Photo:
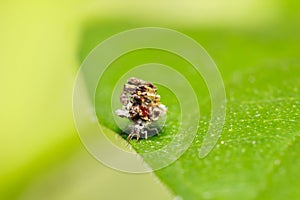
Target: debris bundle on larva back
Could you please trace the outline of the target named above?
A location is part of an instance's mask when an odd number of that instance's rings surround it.
[[[121,95],[120,100],[123,105],[121,109],[116,110],[116,113],[118,116],[127,118],[133,122],[133,125],[130,126],[130,133],[128,137],[129,140],[136,136],[137,141],[141,137],[148,138],[148,130],[155,131],[158,135],[158,130],[149,127],[152,123],[160,119],[164,115],[165,115],[167,110],[166,106],[160,103],[160,95],[157,94],[157,88],[152,83],[133,77],[128,79],[126,84],[125,84]]]

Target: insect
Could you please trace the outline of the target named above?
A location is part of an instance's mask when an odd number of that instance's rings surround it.
[[[157,128],[151,128],[150,125],[154,122],[159,120],[162,116],[166,114],[167,110],[166,106],[160,103],[160,95],[157,94],[157,87],[151,83],[134,77],[128,79],[126,83],[120,96],[120,100],[122,104],[122,109],[116,110],[116,114],[120,117],[127,118],[134,123],[129,126],[130,130],[130,133],[127,138],[129,141],[135,137],[137,141],[141,137],[148,139],[149,131],[155,132],[155,134],[159,134]]]

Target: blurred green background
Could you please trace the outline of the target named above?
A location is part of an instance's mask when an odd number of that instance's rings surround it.
[[[118,0],[104,1],[2,1],[0,3],[0,86],[1,92],[0,107],[0,199],[130,199],[164,199],[173,199],[172,195],[152,174],[134,175],[118,172],[101,165],[88,154],[80,142],[74,126],[72,114],[72,89],[76,72],[87,53],[99,42],[111,35],[130,28],[148,26],[160,26],[185,31],[189,36],[198,38],[200,43],[206,48],[218,65],[225,80],[233,71],[244,67],[241,60],[235,61],[241,48],[245,51],[241,58],[248,59],[247,67],[251,66],[251,59],[253,63],[265,56],[262,49],[257,49],[258,53],[251,49],[247,52],[247,45],[251,46],[251,38],[264,44],[265,37],[275,38],[268,44],[269,49],[274,48],[273,55],[279,55],[283,57],[298,56],[300,48],[294,48],[292,52],[282,51],[281,47],[292,38],[298,38],[299,28],[299,3],[295,1],[273,0],[250,0],[210,1],[206,0],[170,1],[140,1],[136,0],[122,1]],[[221,44],[215,41],[224,41]]]

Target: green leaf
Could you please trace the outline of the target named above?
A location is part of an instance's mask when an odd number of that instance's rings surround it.
[[[217,64],[224,80],[227,94],[227,115],[223,132],[217,144],[210,154],[202,160],[197,156],[207,130],[210,117],[210,99],[204,81],[187,62],[167,52],[146,49],[129,53],[116,60],[106,72],[99,82],[96,98],[96,109],[100,123],[126,138],[114,121],[113,111],[110,105],[110,98],[116,83],[124,73],[133,66],[153,62],[163,63],[174,68],[188,79],[196,93],[201,112],[201,117],[197,134],[190,148],[173,164],[155,172],[162,182],[166,184],[178,198],[191,199],[297,199],[300,194],[298,188],[300,187],[299,162],[300,145],[299,141],[300,131],[299,119],[300,107],[300,60],[299,55],[300,31],[293,26],[278,24],[279,25],[254,30],[226,29],[200,29],[194,28],[188,29],[176,28],[180,31],[192,37],[205,47]],[[180,121],[180,107],[175,95],[165,87],[159,86],[159,92],[162,97],[162,102],[168,106],[170,112],[165,127],[159,136],[137,142],[129,141],[138,153],[148,152],[159,149],[170,142],[175,135]],[[88,26],[83,36],[81,57],[83,58],[94,46],[108,35],[124,30],[122,27],[114,29],[109,34],[103,23],[94,22]],[[119,23],[110,23],[109,26],[119,27]],[[129,29],[136,26],[123,26]],[[85,42],[85,38],[89,38],[89,42]],[[293,27],[293,35],[290,33]]]

